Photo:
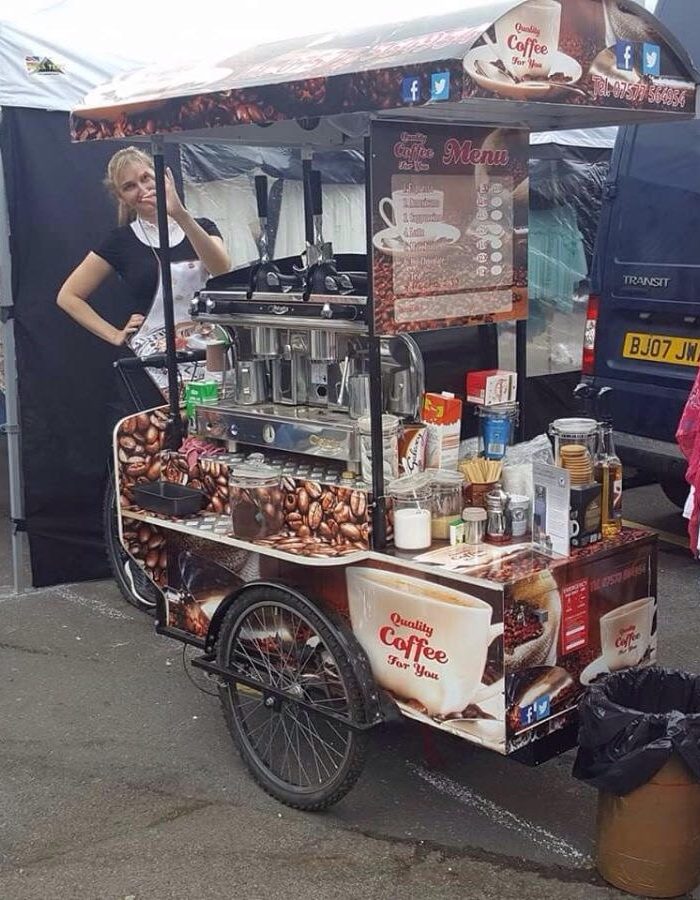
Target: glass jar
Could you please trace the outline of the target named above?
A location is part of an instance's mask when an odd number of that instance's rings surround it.
[[[583,447],[588,452],[582,456],[586,459],[592,460],[595,454],[598,429],[597,420],[585,418],[560,418],[552,422],[549,427],[549,434],[554,440],[554,447],[555,465],[562,466],[561,448],[570,445],[577,445]]]
[[[394,480],[388,485],[387,492],[392,501],[394,526],[394,547],[399,550],[421,550],[429,548],[431,544],[432,493],[430,479],[425,472],[401,477]]]
[[[519,406],[517,402],[487,406],[481,405],[476,407],[476,412],[479,419],[479,456],[492,460],[502,460],[508,447],[512,445],[514,439],[515,427],[518,421]]]
[[[460,472],[440,469],[430,469],[425,472],[430,478],[432,514],[431,531],[433,540],[448,540],[450,535],[449,526],[455,519],[460,517],[463,505],[463,476]]]
[[[384,478],[388,480],[397,477],[399,470],[398,437],[400,422],[399,417],[385,413],[382,417],[383,466]],[[370,416],[364,416],[358,420],[358,424],[360,439],[360,453],[361,471],[364,482],[372,483],[371,422]]]
[[[279,471],[270,466],[247,462],[232,468],[229,477],[229,487],[233,533],[236,538],[247,540],[255,540],[280,532],[284,524],[283,493],[280,486],[281,475]]]

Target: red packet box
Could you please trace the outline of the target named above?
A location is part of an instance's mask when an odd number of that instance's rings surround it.
[[[426,468],[456,469],[458,461],[462,412],[462,401],[449,392],[426,393],[423,398],[421,420],[427,427]]]
[[[487,406],[513,402],[516,400],[517,383],[517,374],[506,370],[493,369],[468,372],[466,376],[466,388],[467,402]]]

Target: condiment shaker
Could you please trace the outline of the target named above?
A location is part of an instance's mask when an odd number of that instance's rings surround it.
[[[511,538],[507,514],[509,497],[499,486],[486,495],[486,508],[487,514],[486,537],[487,541],[500,544],[509,542]]]

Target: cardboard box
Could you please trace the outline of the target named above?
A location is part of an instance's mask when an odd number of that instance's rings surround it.
[[[515,401],[517,389],[517,374],[506,370],[493,369],[468,372],[466,376],[466,388],[467,402],[487,406]]]
[[[597,818],[596,863],[599,872],[606,881],[625,892],[646,897],[675,897],[692,892],[700,879],[700,854],[698,850],[697,823],[700,817],[700,784],[678,755],[674,753],[660,770],[653,775],[647,783],[623,796],[600,792]]]
[[[582,547],[601,540],[601,484],[594,483],[589,485],[579,486],[570,486],[570,514],[571,546],[576,547]]]
[[[462,410],[462,401],[449,392],[426,393],[423,399],[421,419],[427,427],[426,468],[456,469],[458,463]]]

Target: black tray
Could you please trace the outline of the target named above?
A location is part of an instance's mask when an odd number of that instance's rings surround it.
[[[135,502],[142,508],[159,514],[176,517],[182,517],[196,514],[201,510],[205,502],[205,495],[199,490],[174,483],[162,481],[158,482],[136,484],[132,489]]]

